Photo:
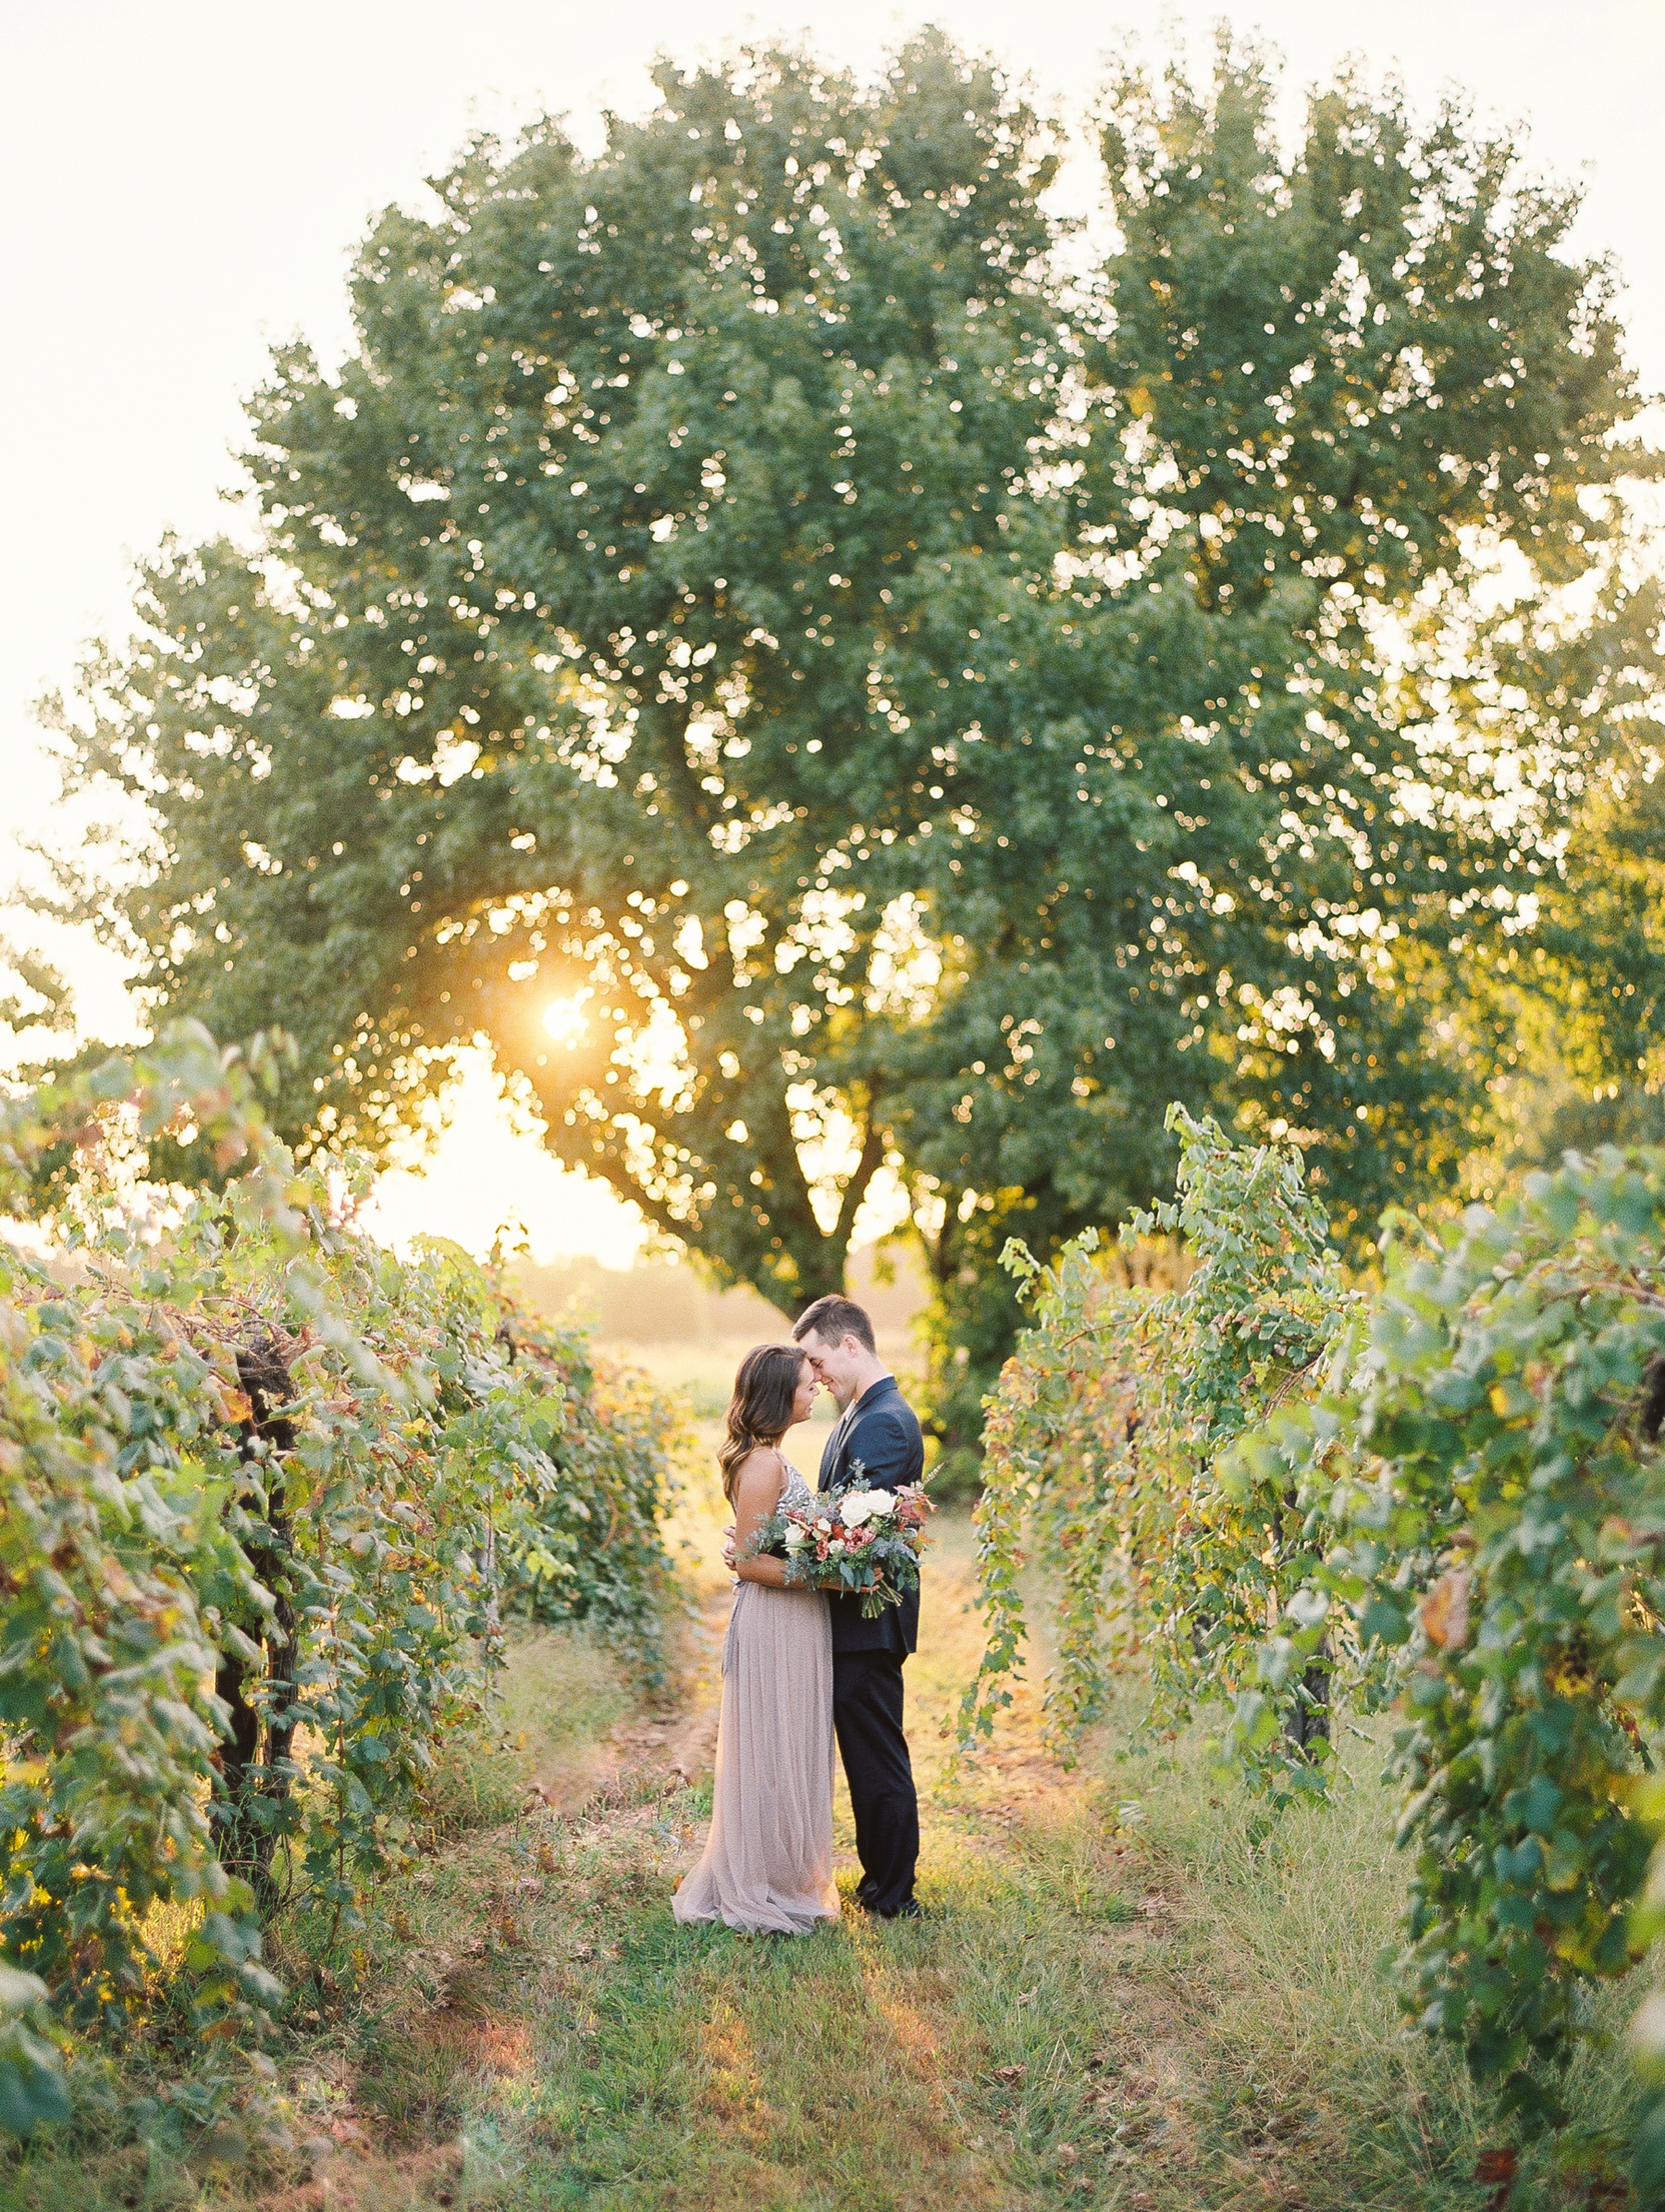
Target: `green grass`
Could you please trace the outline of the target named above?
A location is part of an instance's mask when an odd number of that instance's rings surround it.
[[[1279,1817],[1212,1771],[1202,1728],[1153,1757],[1099,1761],[1111,1792],[1128,1807],[1138,1855],[1163,1888],[1174,2008],[1169,2050],[1197,2139],[1217,2171],[1208,2204],[1256,2203],[1249,2178],[1275,2173],[1291,2201],[1307,2207],[1471,2205],[1485,2197],[1469,2184],[1480,2154],[1510,2140],[1492,2101],[1472,2086],[1457,2055],[1411,2030],[1396,2000],[1391,1979],[1410,1867],[1394,1844],[1395,1800],[1380,1782],[1391,1725],[1356,1726],[1342,1721],[1339,1772],[1329,1804],[1295,1806]],[[1574,2124],[1559,2156],[1585,2176],[1553,2175],[1546,2155],[1524,2161],[1531,2203],[1609,2202],[1612,2138],[1622,2133],[1634,2085],[1614,2043],[1642,1993],[1630,1986],[1603,1993],[1592,2014],[1601,2038],[1579,2060],[1566,2087]]]
[[[679,1712],[635,1713],[607,1654],[580,1637],[517,1637],[502,1730],[457,1749],[438,1836],[417,1874],[388,1891],[381,1936],[306,1981],[268,2082],[227,2058],[243,2112],[208,2137],[181,2119],[155,2153],[120,2139],[124,2099],[202,2090],[205,2056],[179,2046],[134,2052],[67,2140],[43,2143],[0,2178],[1,2212],[113,2212],[116,2206],[490,2206],[503,2212],[1044,2212],[1078,2206],[1128,2212],[1338,2212],[1354,2207],[1479,2212],[1474,2160],[1503,2135],[1449,2054],[1406,2034],[1381,1967],[1404,1887],[1375,1744],[1350,1735],[1336,1803],[1275,1819],[1214,1776],[1199,1735],[1137,1761],[1112,1756],[1130,1732],[1134,1697],[1072,1773],[1045,1755],[1027,1692],[993,1756],[950,1782],[943,1730],[977,1650],[968,1527],[946,1519],[929,1572],[923,1648],[908,1670],[911,1733],[925,1794],[924,1924],[879,1927],[857,1912],[799,1942],[676,1928],[667,1900],[709,1806],[698,1763],[716,1687],[708,1636],[687,1649]],[[711,1620],[725,1601],[713,1561],[722,1501],[696,1491],[681,1514]],[[1598,2128],[1623,2109],[1622,2060],[1596,2053],[1573,2083],[1581,2120]],[[1622,2202],[1543,2175],[1527,2200],[1546,2206]],[[292,1982],[311,1971],[304,1941],[279,1946]],[[840,1793],[841,1884],[855,1880]],[[552,1802],[520,1810],[533,1777]],[[623,1745],[631,1763],[600,1788]]]
[[[579,1799],[597,1777],[594,1754],[608,1732],[632,1713],[634,1700],[622,1670],[603,1644],[581,1632],[563,1634],[511,1626],[501,1699],[487,1724],[457,1740],[441,1761],[430,1792],[431,1823],[440,1835],[506,1822],[517,1816],[533,1785],[558,1807]]]

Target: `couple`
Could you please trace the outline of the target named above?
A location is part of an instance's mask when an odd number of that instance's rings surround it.
[[[919,1425],[877,1353],[870,1317],[854,1302],[832,1295],[814,1302],[795,1325],[792,1344],[758,1347],[741,1363],[719,1457],[735,1521],[730,1561],[738,1582],[722,1656],[722,1687],[711,1828],[704,1855],[672,1899],[678,1922],[719,1920],[744,1933],[802,1934],[841,1909],[832,1872],[833,1733],[847,1777],[862,1873],[856,1897],[870,1913],[887,1919],[920,1917],[913,1891],[919,1844],[918,1807],[903,1723],[903,1662],[917,1642],[919,1591],[863,1620],[859,1598],[786,1587],[782,1561],[752,1551],[758,1527],[782,1503],[808,1504],[809,1489],[779,1450],[786,1429],[808,1417],[818,1383],[830,1389],[842,1413],[821,1458],[818,1487],[824,1490],[859,1464],[866,1487],[892,1489],[921,1480],[923,1455]]]

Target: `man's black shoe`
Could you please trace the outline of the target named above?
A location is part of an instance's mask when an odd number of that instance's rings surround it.
[[[910,1899],[892,1911],[876,1913],[872,1916],[894,1921],[922,1921],[928,1917],[926,1910],[917,1899]]]

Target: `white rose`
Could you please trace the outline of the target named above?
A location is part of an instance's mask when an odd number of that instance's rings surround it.
[[[808,1540],[808,1532],[800,1526],[794,1525],[786,1530],[783,1539],[785,1548],[790,1551],[796,1551],[802,1549]]]
[[[885,1515],[893,1510],[895,1502],[893,1493],[879,1489],[849,1493],[842,1501],[840,1510],[846,1526],[857,1527],[870,1519]]]

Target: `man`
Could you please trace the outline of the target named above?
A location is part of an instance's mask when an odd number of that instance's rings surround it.
[[[862,1875],[856,1896],[869,1912],[884,1919],[921,1917],[913,1891],[919,1847],[919,1809],[903,1722],[903,1663],[916,1647],[919,1600],[917,1589],[873,1619],[863,1619],[857,1595],[832,1596],[834,1724],[850,1792]],[[841,1416],[820,1459],[820,1489],[824,1491],[858,1467],[862,1486],[890,1489],[922,1479],[923,1453],[920,1426],[877,1353],[871,1319],[860,1305],[838,1295],[815,1301],[797,1320],[792,1333],[840,1407]]]

